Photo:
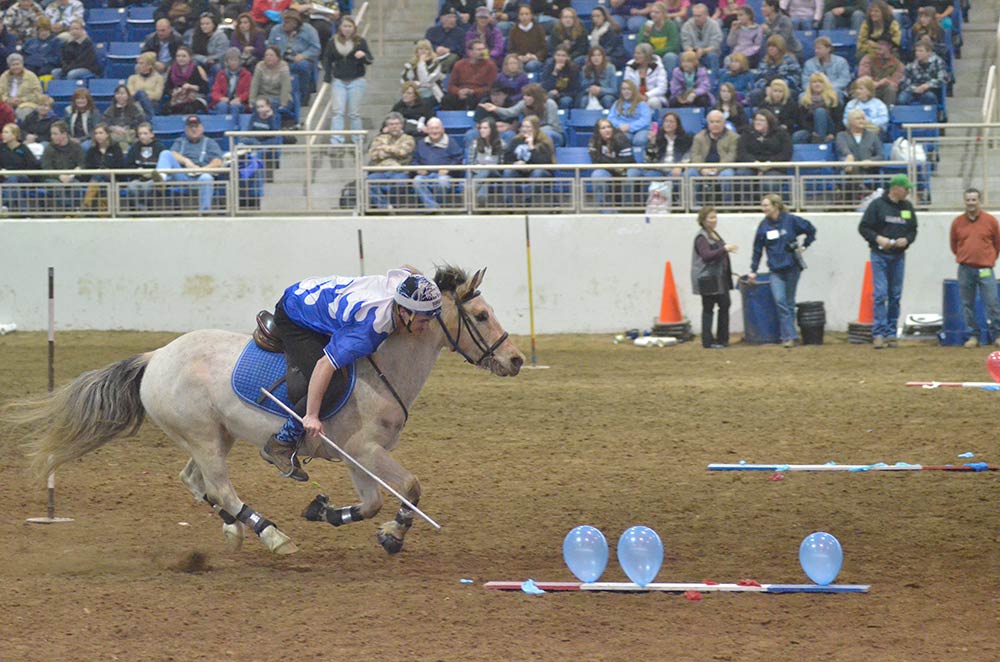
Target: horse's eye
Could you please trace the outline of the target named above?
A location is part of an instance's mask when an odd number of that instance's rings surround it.
[[[484,322],[488,320],[489,316],[488,312],[484,311],[476,314],[475,317],[476,321],[480,322]]]

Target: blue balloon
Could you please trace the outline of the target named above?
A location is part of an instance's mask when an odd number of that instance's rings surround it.
[[[585,583],[595,582],[601,575],[605,569],[609,558],[609,550],[607,542],[600,530],[588,525],[580,525],[571,530],[564,539],[563,548],[563,557],[569,569],[579,580]]]
[[[829,585],[835,580],[841,568],[843,560],[843,553],[840,543],[833,535],[823,532],[816,532],[807,536],[800,545],[799,554],[800,563],[805,573],[812,581],[821,586]]]
[[[645,526],[633,526],[625,531],[619,540],[617,547],[618,560],[626,575],[636,584],[643,587],[652,582],[661,567],[664,553],[662,542],[656,532]]]

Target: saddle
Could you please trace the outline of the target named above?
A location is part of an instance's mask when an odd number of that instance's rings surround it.
[[[255,344],[263,350],[272,353],[284,353],[283,343],[276,332],[274,316],[270,311],[262,310],[256,315],[256,327],[252,334]]]

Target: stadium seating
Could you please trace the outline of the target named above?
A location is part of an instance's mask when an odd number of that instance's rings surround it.
[[[131,42],[113,42],[108,42],[106,50],[107,63],[104,74],[110,78],[126,78],[134,73],[135,61],[141,51],[141,43]]]
[[[124,79],[109,79],[93,78],[86,81],[89,90],[96,103],[108,103],[113,99],[115,88],[126,83]]]
[[[608,117],[609,110],[599,110],[573,109],[570,113],[566,125],[572,129],[572,144],[569,140],[567,147],[585,147],[588,143],[593,132],[593,128],[596,122],[603,117]]]
[[[155,22],[154,15],[156,8],[155,6],[132,6],[128,8],[125,25],[125,36],[128,41],[141,43],[155,28]]]
[[[659,110],[658,117],[661,122],[663,115],[669,112],[674,112],[680,117],[682,126],[687,133],[694,135],[703,129],[705,125],[705,109],[698,107],[680,107],[676,108],[667,108]]]
[[[86,29],[89,37],[94,43],[116,41],[122,41],[125,37],[124,25],[126,12],[124,8],[95,8],[87,10],[85,17]]]
[[[152,118],[152,124],[154,132],[160,141],[169,146],[172,141],[184,134],[184,116],[176,115],[163,115]]]

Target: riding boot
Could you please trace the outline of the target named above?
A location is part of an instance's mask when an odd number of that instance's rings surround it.
[[[293,419],[289,419],[278,433],[272,436],[260,451],[261,458],[278,468],[282,475],[297,481],[304,482],[308,480],[308,475],[302,468],[296,453],[297,446],[304,433],[303,427]]]

